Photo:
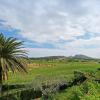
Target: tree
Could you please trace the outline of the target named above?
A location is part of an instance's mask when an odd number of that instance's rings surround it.
[[[17,70],[21,72],[27,72],[26,68],[27,64],[25,58],[27,57],[26,54],[27,54],[25,50],[24,51],[22,47],[23,43],[24,42],[19,41],[15,38],[9,37],[10,38],[6,38],[1,32],[0,35],[0,89],[2,92],[2,84],[5,79],[5,77],[8,77],[8,72],[10,71],[14,72],[13,73]]]

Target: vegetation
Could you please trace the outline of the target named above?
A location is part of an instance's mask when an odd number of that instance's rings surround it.
[[[23,71],[27,72],[25,68],[26,64],[24,60],[24,59],[26,56],[26,55],[25,51],[20,48],[22,48],[21,45],[22,47],[22,42],[17,41],[15,38],[6,38],[1,32],[0,37],[0,91],[2,86],[2,81],[6,79],[4,78],[8,79],[8,74],[9,70],[13,72],[14,74],[15,70],[16,69],[21,72]]]
[[[28,100],[29,100],[37,98],[40,98],[44,100],[98,100],[100,99],[100,94],[99,96],[100,88],[100,84],[97,77],[100,73],[99,70],[94,70],[96,71],[90,70],[86,71],[75,71],[72,78],[68,80],[66,77],[60,76],[46,77],[42,76],[44,77],[39,76],[34,79],[31,83],[25,84],[24,85],[22,84],[18,86],[18,85],[11,87],[8,88],[10,89],[7,93],[5,90],[3,97],[1,97],[2,100],[6,100],[8,99],[6,98],[11,98],[7,100]],[[100,80],[100,77],[99,78]],[[92,99],[91,98],[92,96]]]
[[[83,83],[86,84],[89,82],[94,84],[94,83],[98,85],[99,84],[98,81],[94,81],[95,80],[100,80],[100,72],[98,71],[100,67],[98,66],[100,65],[97,60],[97,62],[90,61],[86,62],[61,62],[56,60],[52,62],[50,61],[51,62],[36,60],[38,61],[34,60],[35,61],[30,61],[32,62],[28,65],[29,67],[29,73],[24,75],[18,73],[17,71],[13,76],[12,73],[9,73],[9,80],[6,81],[5,84],[9,84],[9,89],[11,90],[7,91],[10,93],[4,93],[6,96],[6,94],[10,94],[10,97],[19,98],[20,98],[20,95],[23,98],[27,98],[23,100],[30,100],[30,98],[39,98],[42,96],[43,96],[41,99],[47,98],[49,96],[50,99],[51,97],[51,100],[65,100],[71,96],[66,95],[68,94],[71,95],[73,94],[74,96],[73,92],[70,92],[75,88],[77,87],[78,88],[83,86]],[[84,74],[86,77],[87,77],[87,81],[81,83],[79,82],[81,76],[81,80]],[[64,91],[59,91],[59,86],[64,86]],[[26,97],[26,95],[30,95]],[[24,99],[20,99],[18,100],[22,100]],[[73,99],[69,99],[67,100],[71,100]],[[42,87],[45,86],[45,88]],[[50,65],[52,66],[47,66]],[[78,81],[79,83],[76,82]],[[85,97],[85,92],[84,95]],[[81,100],[83,99],[78,99]],[[81,73],[85,73],[83,74]],[[93,81],[91,81],[92,79]],[[82,96],[81,98],[83,98]],[[64,99],[61,99],[62,98]]]
[[[73,75],[73,73],[75,70],[78,71],[95,70],[100,67],[100,64],[97,62],[90,62],[92,61],[88,62],[60,62],[56,61],[52,62],[42,61],[34,61],[29,64],[27,65],[29,66],[28,70],[28,74],[26,74],[22,75],[21,73],[17,72],[13,74],[11,73],[9,73],[9,77],[10,76],[8,81],[6,81],[6,83],[11,84],[22,83],[20,84],[26,83],[26,85],[29,81],[29,83],[34,79],[39,76],[43,76],[42,77],[46,76],[48,79],[48,77],[52,77],[57,76],[57,77],[64,76],[67,78],[65,79],[71,79],[71,78]]]
[[[92,75],[91,76],[89,72],[88,75],[92,77],[87,77],[86,82],[85,80],[82,84],[78,85],[75,86],[75,85],[72,87],[68,89],[67,89],[61,93],[56,95],[56,99],[59,100],[63,99],[64,100],[99,100],[100,98],[100,82],[99,81],[95,81],[96,75],[96,73],[99,71],[96,71],[94,77]],[[92,72],[91,74],[93,74]]]

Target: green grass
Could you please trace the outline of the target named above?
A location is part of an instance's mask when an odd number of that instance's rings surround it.
[[[55,66],[48,67],[44,66],[37,68],[31,68],[31,70],[28,70],[28,74],[22,73],[17,72],[14,74],[10,72],[9,74],[9,78],[5,83],[9,84],[13,84],[20,83],[18,84],[30,82],[34,80],[34,78],[36,78],[38,76],[44,76],[48,77],[59,76],[65,76],[69,79],[73,76],[73,72],[76,70],[82,71],[89,70],[95,70],[100,67],[100,64],[93,62],[89,62],[83,63],[85,62],[81,63],[83,62],[75,62],[65,63],[57,62],[53,62],[53,64],[57,65]],[[50,63],[44,62],[40,62],[38,63],[46,64],[51,64],[51,61]],[[35,62],[37,63],[39,62]]]
[[[28,74],[22,73],[17,72],[14,74],[10,72],[9,73],[9,79],[4,83],[7,84],[26,84],[32,82],[32,87],[37,86],[42,84],[43,83],[47,84],[47,82],[51,83],[52,82],[56,82],[56,81],[58,82],[63,81],[63,78],[67,78],[65,79],[67,82],[71,80],[71,82],[74,75],[73,72],[76,71],[80,71],[78,72],[82,71],[85,72],[90,70],[91,72],[91,70],[95,71],[96,70],[97,72],[97,68],[100,68],[100,64],[95,62],[67,62],[69,63],[63,62],[50,62],[42,61],[44,62],[40,61],[42,62],[35,61],[37,62],[33,62],[41,65],[42,65],[42,66],[35,68],[31,66],[28,70]],[[99,96],[100,98],[98,90],[97,92],[96,90],[97,94],[96,97],[95,97],[94,93],[92,96],[92,94],[88,96],[88,95],[84,93],[84,95],[80,95],[83,93],[81,93],[81,89],[84,85],[84,83],[80,85],[76,85],[67,89],[66,90],[59,93],[58,91],[54,96],[55,100],[94,100],[92,99],[87,99],[91,97],[91,98],[98,98]],[[16,93],[17,90],[15,89],[11,89],[13,90],[9,90],[9,93]],[[73,98],[78,96],[77,95],[82,98],[84,99],[77,99]],[[94,86],[96,86],[93,82],[93,84],[94,84],[92,88],[90,88],[89,93],[91,89],[94,89],[95,90]],[[96,78],[97,76],[97,80],[100,73],[97,73]],[[53,66],[46,66],[46,65],[50,64],[49,65],[51,64]],[[19,92],[22,89],[18,89]],[[93,99],[96,100],[100,100],[98,99]],[[72,97],[71,99],[68,98]],[[88,84],[85,85],[88,86]],[[90,86],[92,86],[91,83]],[[95,88],[97,89],[99,87]],[[100,88],[100,85],[99,86]]]
[[[55,100],[100,100],[100,84],[96,82],[92,81],[85,81],[83,84],[71,87],[62,92],[55,95]]]

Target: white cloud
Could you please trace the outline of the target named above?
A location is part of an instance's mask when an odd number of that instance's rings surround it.
[[[54,49],[39,48],[26,48],[26,49],[29,53],[29,57],[38,57],[51,56],[69,56],[77,54],[85,54],[85,55],[93,57],[98,58],[100,57],[98,54],[100,54],[100,48],[94,49],[96,48],[88,49],[79,49],[75,48],[77,49],[74,48],[74,50],[70,48],[64,50]]]
[[[6,25],[12,25],[10,26],[21,30],[20,35],[30,40],[35,41],[41,43],[51,43],[57,47],[68,50],[72,53],[69,49],[69,48],[76,51],[80,51],[80,48],[84,49],[84,52],[86,49],[88,53],[95,51],[96,50],[90,50],[89,47],[96,47],[96,49],[100,48],[100,45],[98,44],[100,41],[100,12],[99,14],[100,8],[100,2],[97,0],[4,0],[0,1],[0,19],[3,19],[7,21]],[[92,35],[91,39],[83,40],[85,39],[78,39],[75,37],[87,35],[85,34],[89,33]],[[73,42],[69,42],[63,43],[65,44],[60,43],[60,40],[66,41],[71,40],[73,40]],[[88,50],[87,48],[88,46]]]
[[[86,48],[90,48],[90,49],[95,47],[94,46],[97,48],[99,48],[100,46],[99,42],[100,44],[100,37],[95,37],[97,38],[87,39],[89,40],[84,40],[82,39],[76,40],[68,44],[70,47],[77,48],[81,48],[85,49]],[[90,47],[90,46],[91,46],[92,47]]]
[[[53,49],[39,48],[26,48],[27,51],[29,51],[29,56],[32,57],[38,57],[51,56],[62,56],[67,54],[67,52],[67,51],[57,49]],[[31,54],[31,55],[30,56],[30,54]],[[67,55],[67,56],[68,56],[69,55]]]

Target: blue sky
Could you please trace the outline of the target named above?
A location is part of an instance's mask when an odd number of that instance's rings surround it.
[[[0,32],[4,33],[5,36],[18,38],[20,40],[25,41],[24,45],[29,54],[29,56],[33,57],[46,56],[59,55],[63,55],[68,56],[78,54],[85,54],[89,56],[94,57],[100,58],[100,7],[100,0],[0,0]]]

